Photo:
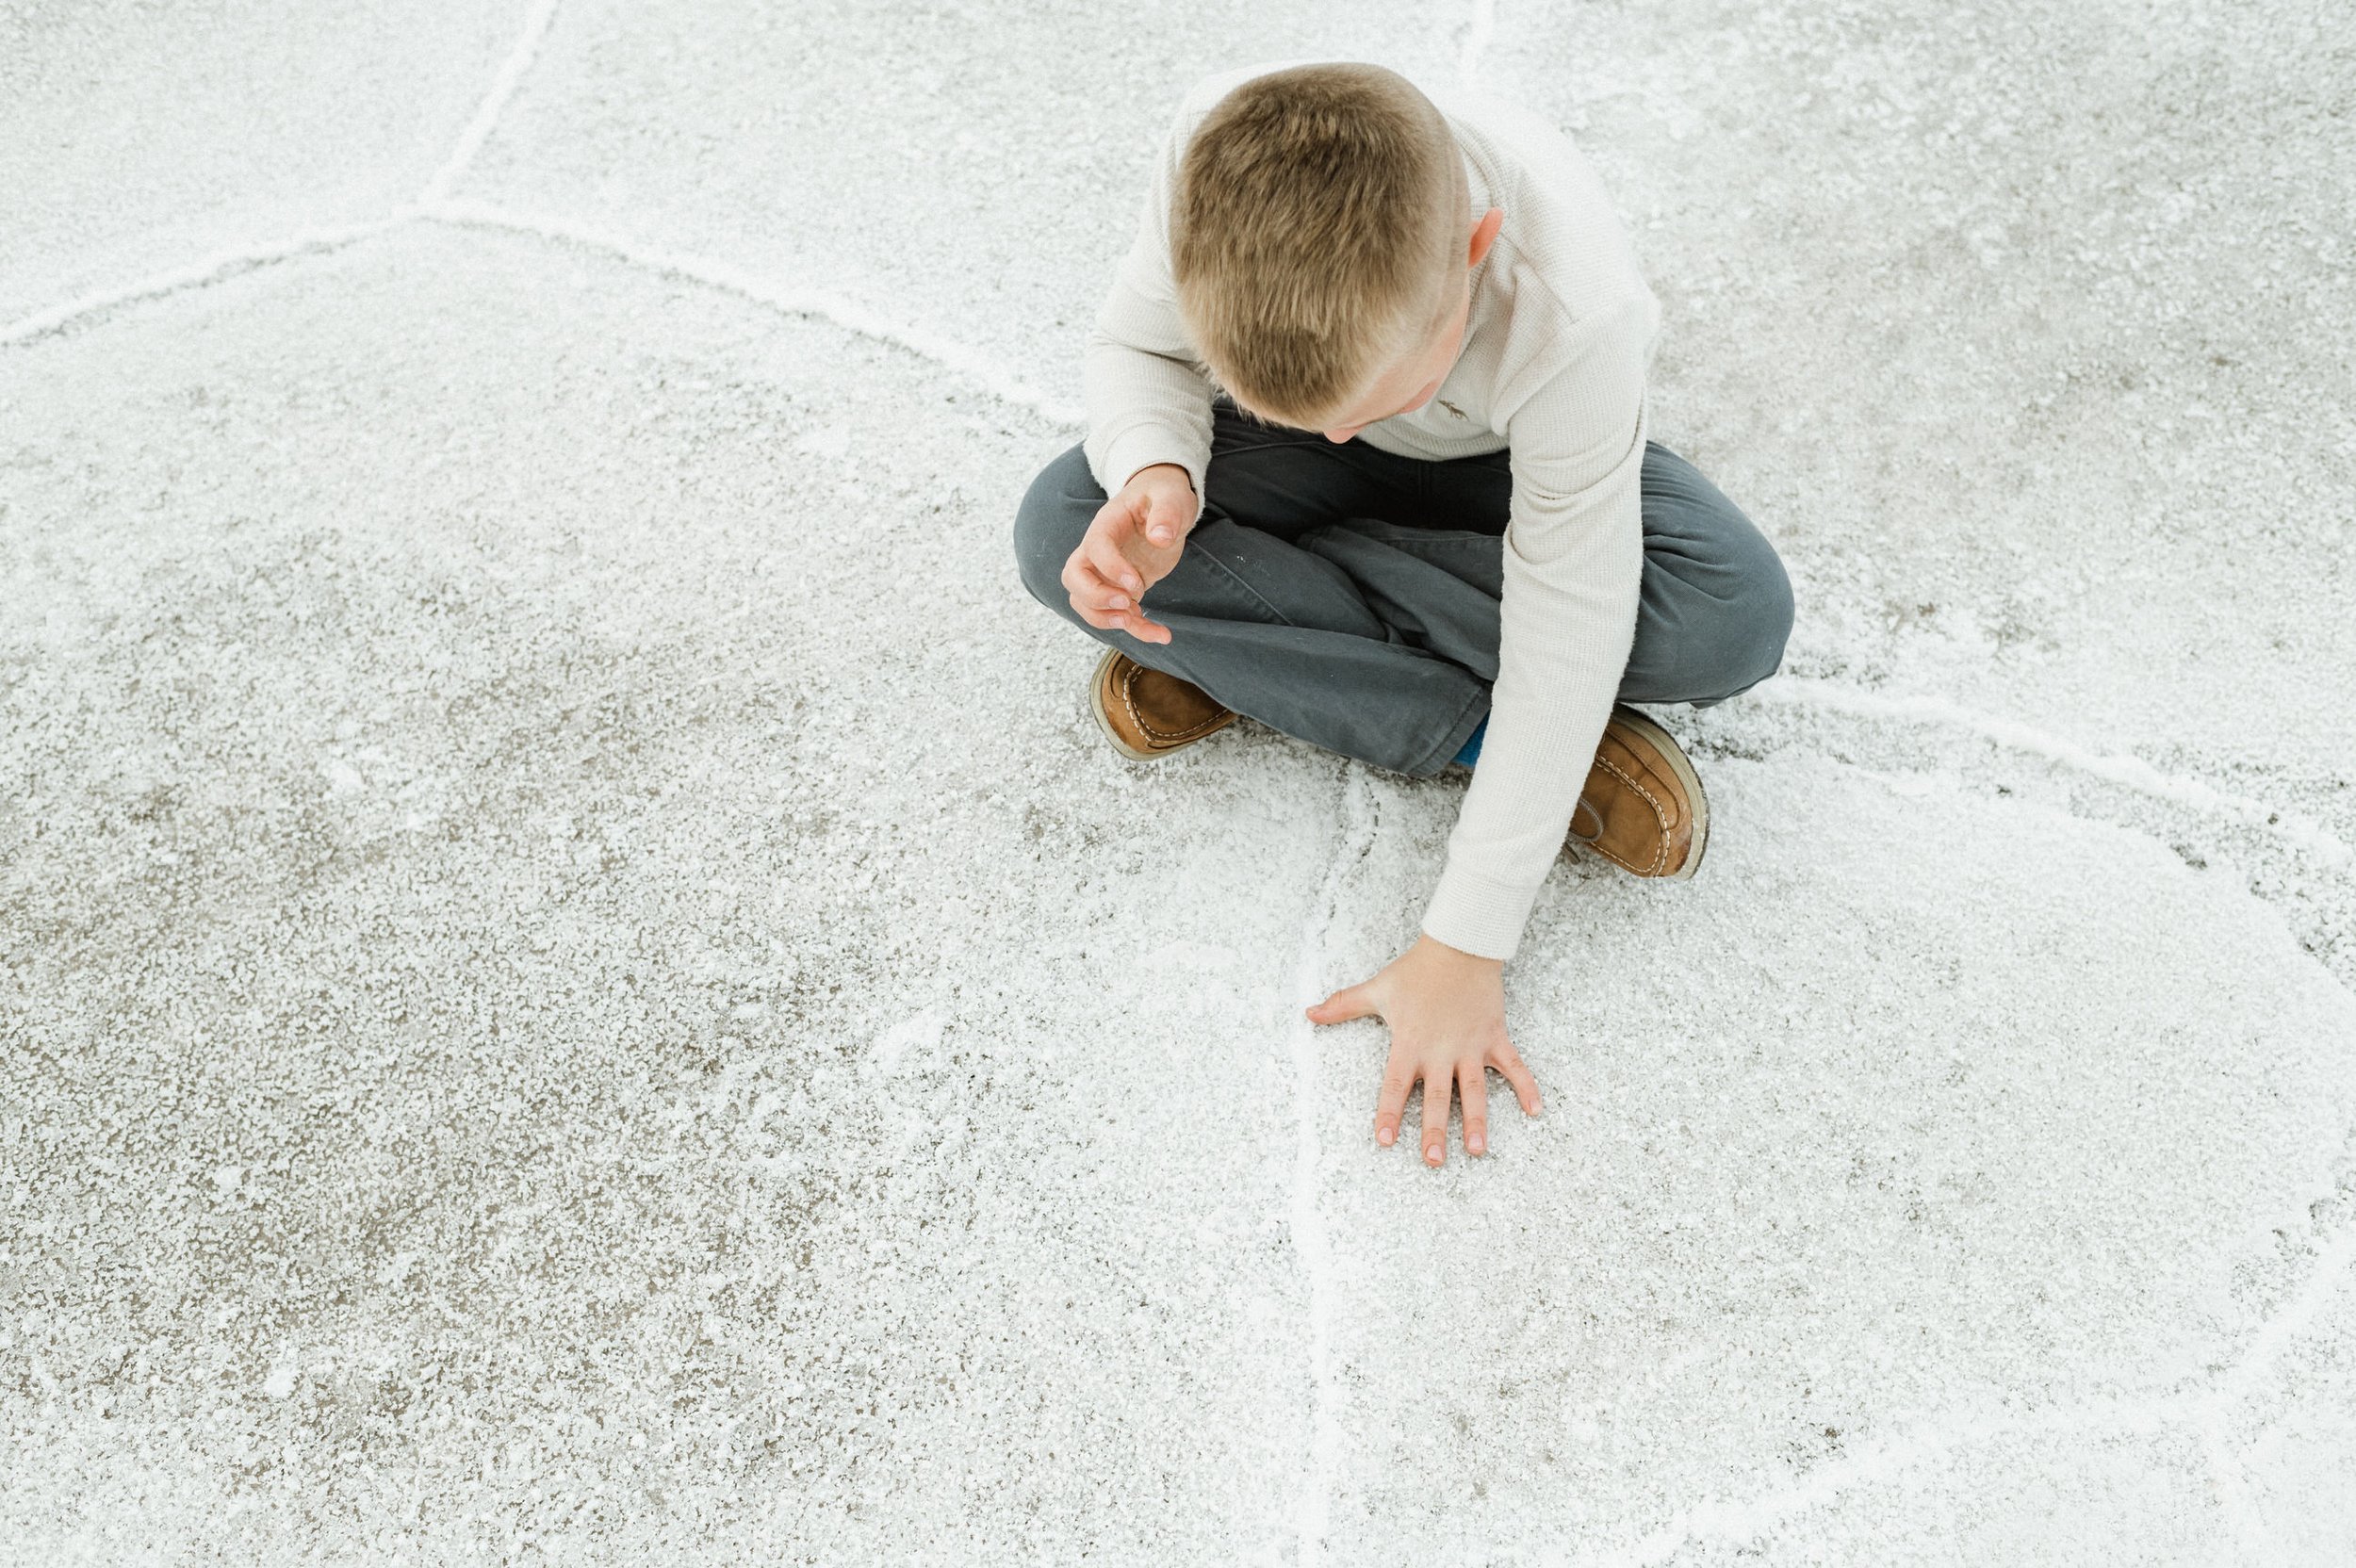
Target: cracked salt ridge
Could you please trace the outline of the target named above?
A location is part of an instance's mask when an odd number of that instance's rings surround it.
[[[517,42],[503,64],[472,120],[460,136],[445,164],[429,182],[419,196],[419,204],[429,206],[445,199],[458,179],[462,178],[488,138],[532,61],[552,23],[558,0],[537,0],[524,24]]]
[[[2291,1343],[2313,1324],[2331,1298],[2356,1278],[2356,1224],[2348,1224],[2320,1249],[2302,1284],[2282,1306],[2264,1319],[2239,1356],[2185,1390],[2148,1397],[2106,1397],[2054,1411],[2013,1416],[1964,1414],[1934,1421],[1869,1444],[1864,1455],[1826,1466],[1799,1483],[1739,1503],[1706,1500],[1627,1550],[1584,1559],[1591,1563],[1652,1567],[1672,1560],[1685,1544],[1710,1539],[1752,1540],[1863,1483],[1889,1479],[1963,1445],[2003,1437],[2049,1433],[2118,1434],[2189,1429],[2197,1434],[2239,1536],[2245,1543],[2264,1536],[2248,1497],[2247,1464],[2230,1449],[2226,1417],[2229,1405],[2251,1396]]]
[[[91,291],[0,327],[0,347],[47,335],[87,316],[224,280],[254,269],[305,254],[330,252],[401,226],[435,208],[471,164],[497,123],[551,25],[558,0],[538,0],[523,24],[518,40],[446,161],[425,187],[415,205],[397,207],[379,220],[297,232],[286,238],[216,252],[196,262],[110,289]]]
[[[1299,1568],[1317,1568],[1329,1526],[1333,1478],[1342,1445],[1335,1378],[1330,1355],[1333,1281],[1332,1250],[1318,1204],[1320,1157],[1317,1123],[1320,1104],[1317,1028],[1300,1012],[1328,994],[1326,950],[1351,869],[1369,853],[1380,823],[1362,769],[1345,761],[1337,798],[1336,846],[1302,932],[1292,987],[1296,1007],[1290,1025],[1297,1138],[1288,1201],[1288,1223],[1309,1289],[1307,1358],[1311,1396],[1311,1453],[1296,1513]]]
[[[821,290],[783,286],[733,265],[645,244],[553,216],[519,213],[481,203],[459,201],[440,204],[424,211],[423,217],[458,226],[486,228],[523,234],[598,251],[640,268],[697,282],[783,313],[819,318],[865,336],[897,346],[963,376],[1001,400],[1035,411],[1056,422],[1076,427],[1085,423],[1084,411],[1051,398],[957,341],[893,319],[844,297]]]
[[[2149,1397],[2106,1397],[2052,1411],[2014,1415],[1960,1413],[1870,1442],[1863,1454],[1824,1466],[1799,1482],[1742,1501],[1704,1500],[1629,1546],[1580,1558],[1598,1568],[1656,1568],[1674,1560],[1685,1545],[1710,1540],[1752,1541],[1861,1485],[1890,1479],[1962,1446],[2005,1437],[2062,1433],[2087,1434],[2154,1433],[2186,1429],[2197,1434],[2245,1543],[2251,1538],[2244,1466],[2228,1447],[2224,1416],[2229,1403],[2249,1397],[2292,1340],[2312,1324],[2326,1303],[2356,1272],[2356,1225],[2349,1225],[2321,1250],[2303,1284],[2288,1302],[2264,1321],[2241,1355],[2208,1379],[2208,1385]]]
[[[1085,411],[1046,395],[952,340],[883,316],[847,298],[819,290],[784,287],[726,263],[646,245],[550,216],[513,213],[481,202],[443,201],[406,209],[370,223],[301,234],[277,241],[217,253],[200,262],[114,289],[76,298],[0,329],[0,346],[30,340],[113,308],[218,283],[255,268],[308,253],[323,253],[422,220],[452,226],[522,235],[595,251],[642,269],[699,283],[780,313],[826,320],[847,330],[906,350],[967,378],[1001,401],[1031,410],[1056,423],[1076,428],[1085,423]]]
[[[480,202],[446,201],[406,209],[371,223],[302,234],[278,241],[217,253],[203,261],[119,288],[76,298],[0,329],[0,346],[30,340],[113,308],[218,283],[256,268],[308,253],[324,253],[422,220],[455,227],[520,235],[587,249],[644,270],[695,282],[782,314],[825,320],[859,335],[895,346],[965,377],[1001,401],[1031,410],[1058,424],[1075,428],[1085,425],[1085,412],[1044,394],[955,341],[897,321],[844,297],[818,290],[783,287],[729,264],[646,245],[551,216],[517,214]]]
[[[217,252],[196,262],[116,287],[75,297],[0,327],[0,346],[21,343],[58,331],[83,318],[220,282],[254,270],[307,254],[324,254],[386,232],[409,220],[415,214],[401,212],[372,221],[299,232],[284,238]]]
[[[2069,769],[2194,809],[2226,817],[2273,832],[2333,870],[2346,870],[2356,858],[2356,852],[2313,820],[2247,796],[2221,791],[2201,779],[2167,775],[2132,755],[2102,755],[2009,718],[1975,712],[1940,695],[1894,696],[1799,677],[1785,677],[1762,684],[1750,694],[1769,703],[1828,710],[1869,720],[1946,727],[1977,734],[1999,744],[2037,755]]]

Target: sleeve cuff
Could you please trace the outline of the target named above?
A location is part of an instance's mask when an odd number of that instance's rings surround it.
[[[1194,449],[1195,444],[1187,433],[1163,425],[1141,424],[1121,432],[1104,447],[1103,470],[1097,477],[1108,495],[1117,493],[1139,469],[1158,464],[1172,464],[1186,468],[1197,501],[1194,522],[1200,519],[1204,498],[1207,454]]]
[[[1501,882],[1452,862],[1444,872],[1421,923],[1424,933],[1438,941],[1471,955],[1503,961],[1513,957],[1540,888]]]

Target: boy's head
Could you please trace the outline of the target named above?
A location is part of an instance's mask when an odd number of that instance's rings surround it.
[[[1469,262],[1484,253],[1501,215],[1491,212],[1473,232],[1462,156],[1441,113],[1397,73],[1365,64],[1318,64],[1266,74],[1235,87],[1203,119],[1184,152],[1172,215],[1172,258],[1180,311],[1211,371],[1241,407],[1267,419],[1345,438],[1366,424],[1429,400],[1462,345]]]

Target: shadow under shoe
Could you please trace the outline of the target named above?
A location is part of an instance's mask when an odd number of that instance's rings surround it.
[[[1203,739],[1234,722],[1236,715],[1188,681],[1145,667],[1117,650],[1107,650],[1096,666],[1089,691],[1089,708],[1100,728],[1117,750],[1133,760],[1153,761]]]
[[[1571,822],[1570,840],[1638,876],[1681,879],[1692,876],[1702,859],[1708,838],[1708,807],[1700,781],[1685,753],[1664,729],[1632,707],[1615,706]]]

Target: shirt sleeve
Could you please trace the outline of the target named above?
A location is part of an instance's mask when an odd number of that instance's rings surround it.
[[[1507,431],[1513,484],[1503,557],[1499,664],[1481,758],[1448,842],[1448,860],[1422,923],[1426,935],[1463,951],[1500,960],[1513,956],[1535,898],[1560,851],[1627,664],[1633,637],[1643,564],[1640,479],[1647,427],[1644,384],[1652,302],[1642,294],[1572,327],[1568,351],[1510,415]]]
[[[1178,312],[1170,251],[1170,211],[1184,143],[1205,109],[1201,88],[1189,95],[1158,152],[1133,243],[1100,309],[1083,358],[1084,402],[1089,429],[1083,448],[1093,476],[1109,496],[1139,469],[1162,462],[1185,466],[1192,483],[1200,515],[1212,441],[1211,387]]]

